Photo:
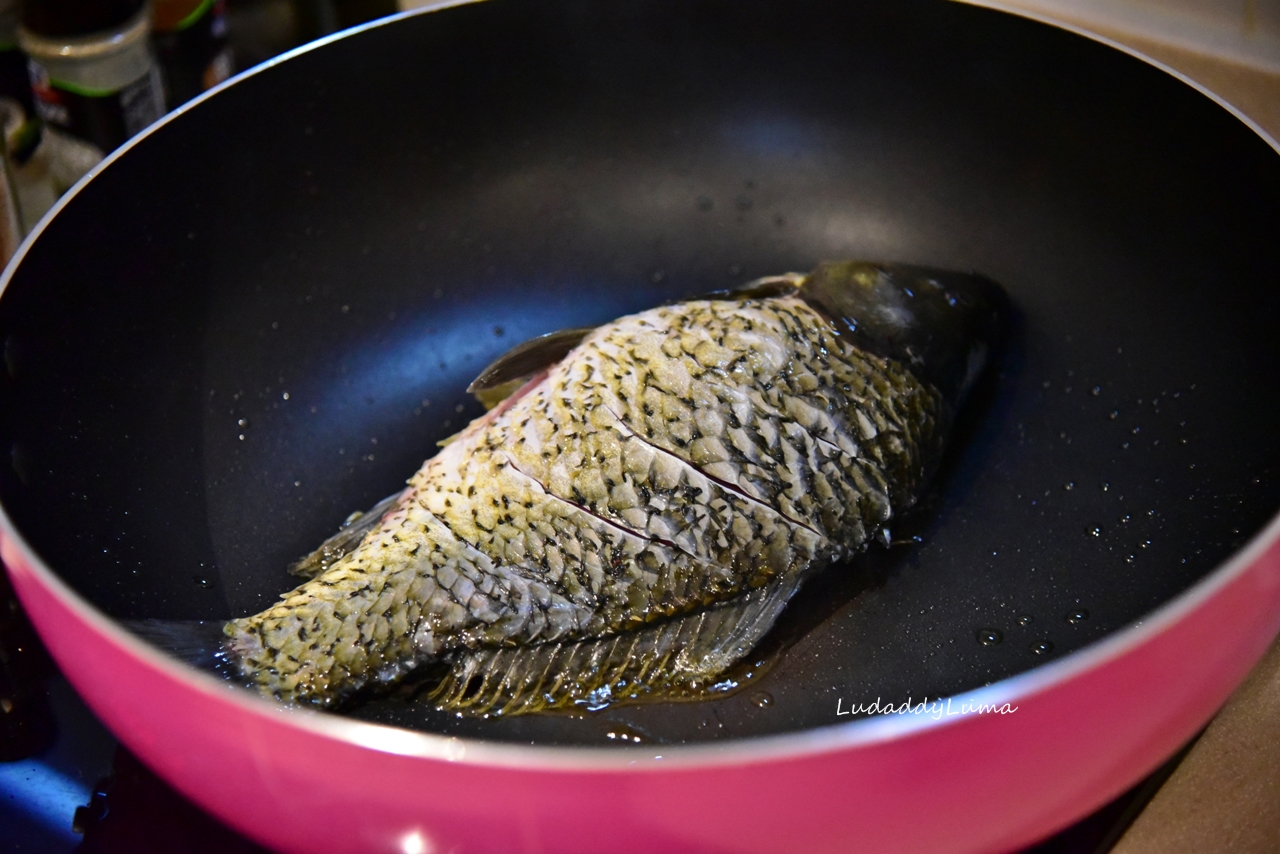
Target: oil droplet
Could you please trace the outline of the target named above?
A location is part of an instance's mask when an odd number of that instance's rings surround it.
[[[199,576],[194,576],[195,583],[200,587],[208,590],[214,586],[212,581],[206,578]]]
[[[771,694],[763,691],[752,693],[750,700],[757,706],[761,708],[765,708],[773,704],[773,698]]]
[[[976,636],[979,643],[985,646],[993,646],[999,644],[1003,639],[1003,635],[998,629],[979,629]]]
[[[1088,619],[1090,613],[1085,609],[1078,609],[1068,613],[1065,618],[1067,623],[1072,624],[1078,624]]]
[[[1119,410],[1114,410],[1109,413],[1109,419],[1114,420],[1119,416]]]
[[[1131,564],[1135,563],[1136,557],[1131,554],[1125,557],[1125,561],[1127,564]]]
[[[282,393],[282,399],[286,401],[290,400],[290,393],[286,391]]]
[[[240,418],[237,422],[238,426],[242,428],[246,428],[250,426],[250,421],[246,418]]]
[[[1086,529],[1086,533],[1091,536],[1096,538],[1101,536],[1103,532],[1103,528],[1100,526],[1094,525],[1096,526],[1088,527]]]
[[[1075,482],[1068,482],[1063,486],[1064,490],[1069,491],[1073,490],[1075,486]]]
[[[1094,386],[1091,390],[1091,395],[1096,397],[1100,396],[1101,392],[1100,386]]]
[[[1032,616],[1028,614],[1024,614],[1017,617],[1017,623],[1022,626],[1026,626],[1031,624],[1034,620]]]
[[[238,434],[238,440],[243,441],[246,439],[245,434],[241,433],[242,434]]]
[[[631,728],[624,725],[615,725],[611,730],[606,733],[606,737],[610,740],[625,743],[633,743],[637,744],[642,742],[643,738],[641,734]]]
[[[1110,484],[1108,482],[1104,482],[1100,484],[1100,489],[1104,492],[1108,492],[1110,488]]]
[[[1031,644],[1030,649],[1033,654],[1040,655],[1045,655],[1053,651],[1054,646],[1052,642],[1048,640],[1040,640]]]

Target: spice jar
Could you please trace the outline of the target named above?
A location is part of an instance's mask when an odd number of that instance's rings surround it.
[[[24,7],[18,38],[19,45],[29,58],[28,64],[37,113],[51,126],[95,148],[100,158],[164,114],[163,92],[159,69],[149,47],[150,15],[142,0],[34,0]]]

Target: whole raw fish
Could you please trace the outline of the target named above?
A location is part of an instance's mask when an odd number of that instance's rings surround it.
[[[395,681],[427,663],[446,664],[451,671],[431,696],[442,707],[484,714],[509,714],[582,704],[592,706],[706,685],[755,645],[808,574],[862,550],[897,513],[913,504],[938,458],[954,414],[1001,332],[1004,297],[998,286],[980,277],[912,267],[843,262],[757,282],[735,293],[656,308],[602,326],[525,344],[480,377],[486,390],[534,374],[521,388],[461,433],[414,475],[407,488],[334,537],[295,569],[311,578],[264,612],[227,623],[224,653],[239,675],[266,696],[331,707],[363,688]]]

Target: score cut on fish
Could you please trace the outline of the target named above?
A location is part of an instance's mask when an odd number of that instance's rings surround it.
[[[441,708],[475,714],[506,715],[688,694],[711,683],[761,639],[806,577],[861,551],[895,514],[914,504],[940,456],[955,413],[998,342],[1007,310],[1003,290],[980,276],[898,265],[834,261],[811,272],[762,279],[737,291],[655,308],[602,326],[529,341],[485,371],[473,391],[524,384],[456,437],[392,496],[293,567],[309,579],[261,613],[226,623],[222,657],[241,681],[277,700],[334,708],[363,690],[393,683],[430,663],[449,670],[428,697]]]

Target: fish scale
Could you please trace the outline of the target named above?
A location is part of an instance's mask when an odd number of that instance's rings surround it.
[[[938,400],[899,366],[854,353],[835,360],[828,354],[850,349],[813,319],[813,311],[800,300],[772,300],[769,310],[710,303],[709,316],[683,317],[682,322],[698,322],[703,344],[710,340],[709,329],[729,329],[723,338],[746,352],[729,361],[729,366],[753,366],[748,370],[705,368],[687,346],[679,357],[697,413],[724,413],[733,427],[716,435],[700,435],[689,442],[655,428],[655,399],[662,391],[644,380],[653,373],[621,363],[634,359],[636,336],[625,330],[601,356],[610,362],[603,370],[624,378],[617,393],[602,388],[605,406],[659,447],[677,455],[686,452],[703,471],[780,510],[783,515],[841,542],[847,535],[860,542],[866,531],[885,523],[891,501],[882,468],[888,464],[907,471],[913,466],[904,448],[913,447],[936,428]],[[784,363],[771,365],[768,358],[751,359],[747,341],[759,338],[761,328],[799,348]],[[908,506],[916,483],[901,483],[898,508]],[[818,505],[811,487],[820,484],[828,499]],[[871,386],[867,378],[877,374],[883,378],[878,389]],[[696,443],[715,441],[715,454]],[[809,334],[797,332],[806,314]],[[746,406],[734,406],[739,394],[746,394]],[[851,534],[842,530],[844,523],[856,529]],[[794,418],[802,410],[807,425]],[[853,430],[866,447],[860,449]],[[583,361],[596,355],[588,350]]]
[[[443,706],[487,713],[524,711],[696,682],[743,654],[768,626],[807,572],[858,551],[892,514],[912,504],[949,420],[951,402],[895,359],[861,349],[804,298],[786,295],[754,299],[696,300],[633,315],[597,329],[532,388],[474,423],[421,469],[358,545],[340,557],[326,549],[313,577],[262,613],[227,623],[228,653],[244,678],[271,697],[328,706],[366,686],[395,680],[425,662],[450,662],[454,671],[433,696]],[[617,661],[627,649],[658,657],[649,661]],[[575,662],[594,662],[582,673],[559,672]],[[688,654],[674,656],[678,638]]]
[[[561,431],[555,449],[557,458],[607,460],[601,465],[575,466],[556,477],[543,457],[516,447],[506,452],[516,468],[531,478],[547,484],[551,494],[581,506],[591,514],[612,521],[639,536],[654,539],[716,566],[731,567],[746,559],[742,548],[757,540],[789,550],[794,526],[775,511],[725,488],[683,460],[643,442],[623,426],[606,407],[596,405],[589,411],[587,427],[571,434]],[[733,532],[734,522],[747,525],[749,530]],[[556,419],[555,407],[543,417]],[[806,550],[814,552],[816,544],[810,543]]]

